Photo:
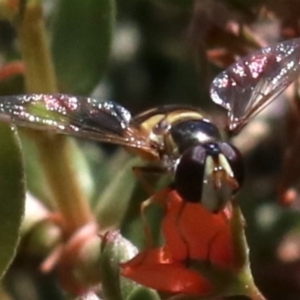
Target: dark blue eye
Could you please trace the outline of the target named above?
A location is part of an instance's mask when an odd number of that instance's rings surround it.
[[[217,212],[224,207],[230,201],[231,197],[242,185],[244,178],[244,168],[240,152],[233,146],[227,143],[213,142],[191,147],[182,154],[175,171],[174,186],[178,193],[185,201],[195,203],[200,203],[207,209],[212,212]]]
[[[175,178],[174,182],[175,188],[178,192],[186,201],[198,203],[201,199],[204,174],[206,157],[207,157],[206,149],[202,146],[195,146],[186,151],[182,156],[177,166],[175,173]]]

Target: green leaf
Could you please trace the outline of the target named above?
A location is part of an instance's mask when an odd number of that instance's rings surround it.
[[[20,94],[24,93],[24,77],[21,75],[16,75],[18,76],[13,76],[13,77],[6,80],[0,82],[0,95],[13,95]]]
[[[17,142],[16,132],[6,125],[0,124],[0,135],[1,139],[0,146],[0,196],[0,250],[0,277],[1,279],[15,255],[19,239],[20,228],[24,211],[24,201],[25,195],[22,160],[19,145]]]
[[[137,183],[136,178],[132,170],[133,167],[137,166],[141,159],[137,158],[132,158],[127,161],[118,171],[110,183],[103,192],[100,196],[99,202],[95,209],[97,219],[99,225],[101,229],[108,228],[112,227],[117,228],[119,227],[127,210],[130,201],[132,197],[132,194]]]
[[[160,300],[160,298],[158,294],[154,290],[148,289],[144,287],[138,287],[125,299],[128,300]]]
[[[169,5],[175,7],[184,11],[191,11],[193,6],[194,0],[152,0],[155,2],[160,5],[163,4]]]
[[[102,287],[104,295],[106,300],[122,300],[127,298],[128,294],[134,289],[138,286],[135,282],[121,276],[120,273],[120,263],[128,260],[132,258],[132,256],[136,254],[137,250],[135,246],[131,244],[131,242],[124,238],[122,236],[118,231],[109,231],[106,235],[102,236],[101,254],[100,265],[100,270],[102,281]]]
[[[114,0],[87,0],[83,1],[79,0],[62,0],[58,2],[57,12],[54,19],[52,45],[55,66],[59,83],[63,92],[70,92],[78,94],[89,94],[95,87],[105,72],[111,45],[112,33],[115,17],[115,5]]]
[[[24,134],[20,134],[21,139],[22,143],[22,150],[24,154],[25,160],[25,167],[27,183],[27,187],[31,192],[50,208],[53,204],[51,202],[52,196],[45,174],[39,159],[31,159],[35,157],[39,157],[39,152],[37,148],[34,140],[30,138],[26,134],[26,128]],[[75,141],[71,140],[69,142],[71,151],[69,152],[72,162],[74,162],[75,168],[78,172],[79,182],[80,186],[89,199],[94,189],[94,186],[89,166],[86,158],[83,152],[80,147],[76,147]],[[19,128],[19,133],[21,130]]]

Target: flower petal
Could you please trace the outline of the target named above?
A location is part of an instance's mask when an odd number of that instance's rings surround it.
[[[208,294],[213,291],[213,287],[209,280],[194,271],[187,269],[183,263],[173,261],[165,247],[156,249],[152,249],[142,252],[132,259],[131,261],[121,264],[122,274],[123,275],[139,283],[154,289],[167,292],[174,293],[197,294]]]
[[[232,241],[228,216],[224,211],[217,214],[211,213],[198,203],[189,203],[182,200],[176,192],[171,192],[169,196],[167,207],[167,211],[162,224],[165,238],[166,244],[172,254],[173,258],[178,260],[191,259],[196,259],[210,262],[221,268],[229,268],[233,266],[233,258],[234,260]]]

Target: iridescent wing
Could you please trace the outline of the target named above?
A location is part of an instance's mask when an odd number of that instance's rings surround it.
[[[126,109],[114,102],[110,101],[103,101],[86,97],[82,97],[60,94],[30,94],[28,95],[6,96],[0,97],[0,121],[10,122],[16,125],[42,130],[49,130],[56,133],[69,135],[126,146],[134,148],[138,148],[147,152],[155,151],[149,142],[146,136],[142,134],[132,121],[131,114]]]
[[[212,82],[210,92],[212,100],[217,104],[225,108],[228,113],[228,129],[232,134],[236,134],[246,125],[250,118],[254,116],[264,108],[289,86],[292,82],[296,80],[300,73],[300,39],[297,38],[268,47],[259,50],[241,59],[217,76]]]

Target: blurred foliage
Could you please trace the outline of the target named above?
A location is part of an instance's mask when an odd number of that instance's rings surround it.
[[[67,93],[73,93],[86,95],[93,89],[105,72],[107,65],[107,58],[110,52],[110,42],[114,25],[114,18],[115,12],[114,1],[108,0],[100,1],[96,0],[80,1],[60,1],[55,11],[52,26],[52,42],[53,55],[59,82],[62,90]]]
[[[2,277],[12,259],[16,253],[16,248],[19,241],[19,233],[24,211],[24,204],[23,200],[25,196],[25,188],[23,178],[23,167],[21,159],[19,147],[15,139],[18,139],[15,132],[6,125],[1,124],[0,129],[0,133],[3,144],[0,150],[0,168],[6,172],[1,172],[0,179],[0,188],[1,192],[0,211],[1,226],[0,237],[1,250],[0,263],[0,279]]]
[[[222,124],[224,118],[209,99],[209,84],[220,69],[225,67],[236,58],[268,43],[299,35],[299,0],[257,0],[253,1],[231,0],[224,1],[210,0],[187,1],[183,0],[120,0],[114,5],[113,1],[103,0],[71,1],[67,0],[45,1],[45,13],[59,85],[62,92],[90,95],[101,98],[113,99],[134,113],[162,104],[181,103],[199,106],[213,116],[218,124]],[[268,114],[263,121],[272,129],[263,141],[253,146],[245,155],[247,178],[245,185],[238,197],[247,222],[247,235],[251,251],[251,259],[254,277],[268,300],[299,300],[300,284],[297,275],[300,269],[299,198],[292,208],[283,208],[278,203],[278,185],[280,181],[281,164],[287,144],[284,120],[289,120],[284,108],[279,115]],[[145,244],[139,213],[140,201],[148,197],[140,185],[131,184],[132,174],[125,181],[130,180],[130,193],[114,193],[119,180],[127,176],[121,171],[130,169],[129,155],[122,153],[113,146],[98,145],[80,141],[80,152],[69,154],[75,163],[84,190],[91,200],[92,207],[108,216],[113,216],[104,225],[121,224],[127,238],[139,246]],[[12,248],[1,250],[0,266],[3,255],[11,255],[18,239],[19,223],[22,216],[22,202],[23,184],[19,173],[22,166],[18,149],[5,129],[2,135],[2,128],[0,154],[5,156],[4,160],[0,158],[1,174],[5,175],[0,178],[1,196],[0,208],[1,224],[0,245],[7,244]],[[26,253],[23,239],[18,258],[6,278],[5,285],[14,300],[63,299],[63,294],[54,281],[52,276],[43,277],[36,273],[41,258]],[[45,186],[45,181],[37,161],[37,155],[31,142],[26,141],[22,144],[25,154],[28,188],[49,207],[51,195]],[[5,21],[0,21],[1,65],[19,58],[18,44],[13,26]],[[25,92],[23,78],[19,75],[0,82],[0,94],[17,94]],[[158,240],[161,212],[151,210],[148,215],[154,226],[154,231]],[[128,299],[157,299],[151,293],[142,289],[137,291]],[[0,267],[0,276],[10,259],[4,257],[5,265]],[[31,262],[27,264],[25,256],[32,258]],[[6,216],[13,225],[5,224]],[[119,202],[110,206],[108,201]],[[6,197],[12,201],[3,201]],[[11,237],[9,242],[2,242]]]

